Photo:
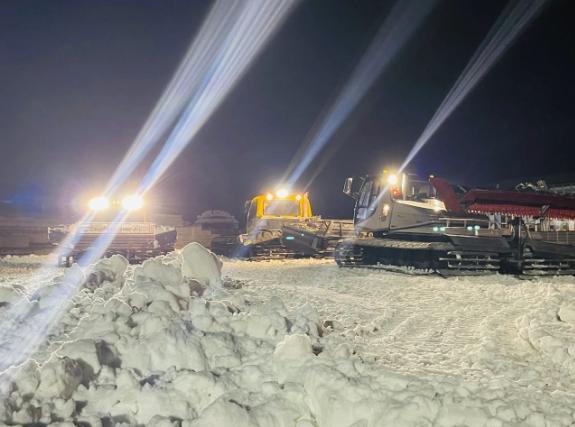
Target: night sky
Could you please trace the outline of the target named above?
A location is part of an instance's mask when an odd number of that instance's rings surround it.
[[[64,208],[73,196],[103,188],[160,96],[208,10],[210,2],[182,0],[51,1],[3,0],[0,5],[0,200],[50,199]],[[154,200],[163,210],[184,213],[190,218],[208,208],[221,208],[240,216],[245,198],[274,186],[321,112],[336,95],[393,4],[387,1],[303,0],[185,153],[177,160],[153,192]],[[424,175],[434,173],[462,183],[492,183],[500,180],[575,171],[574,104],[575,48],[573,42],[573,8],[568,0],[552,0],[419,154],[410,168]],[[443,0],[439,4],[330,142],[329,160],[321,156],[309,172],[319,172],[309,189],[316,212],[328,216],[351,217],[353,203],[340,193],[345,176],[369,173],[402,161],[506,3],[499,1]]]

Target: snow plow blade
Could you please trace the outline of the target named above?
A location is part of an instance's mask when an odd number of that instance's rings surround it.
[[[223,256],[230,258],[249,258],[249,252],[239,241],[238,236],[217,236],[212,239],[210,247],[211,251],[218,255]]]
[[[283,227],[281,241],[282,245],[291,250],[304,256],[315,257],[327,257],[333,255],[337,245],[342,239],[350,237],[354,234],[354,226],[352,220],[317,220],[304,223],[294,224],[287,225]]]

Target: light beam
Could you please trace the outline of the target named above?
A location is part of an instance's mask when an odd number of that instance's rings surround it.
[[[221,45],[226,36],[229,27],[241,8],[241,0],[216,0],[193,41],[185,54],[174,75],[161,96],[152,112],[141,129],[132,145],[117,168],[109,182],[104,194],[110,196],[117,190],[143,160],[150,151],[168,131],[172,126],[193,95],[201,85],[216,51]]]
[[[217,0],[193,43],[170,83],[130,149],[110,180],[104,195],[111,196],[135,169],[155,144],[174,124],[175,119],[180,116],[159,156],[153,163],[142,185],[146,191],[154,184],[205,123],[244,73],[296,2],[292,0]],[[84,277],[76,268],[67,270],[61,279],[62,285],[53,287],[44,298],[50,300],[48,304],[38,311],[38,307],[24,299],[19,301],[2,313],[2,322],[0,326],[0,380],[5,379],[2,374],[7,371],[16,368],[30,358],[45,340],[53,326],[57,323],[69,304],[72,296],[83,283]],[[125,209],[98,239],[92,247],[80,260],[80,265],[90,266],[104,254],[116,235],[127,214]],[[93,212],[89,212],[79,222],[75,231],[69,234],[56,251],[57,256],[65,256],[81,237],[80,230],[93,219]],[[19,336],[18,331],[23,322],[32,322],[31,333],[24,337]]]
[[[413,146],[400,168],[402,172],[440,127],[494,65],[533,19],[537,16],[547,0],[519,0],[512,1],[507,5],[458,78]]]
[[[200,86],[187,106],[168,137],[162,149],[148,170],[141,184],[141,192],[146,192],[153,186],[206,123],[214,112],[248,69],[250,65],[285,18],[295,3],[291,0],[269,0],[264,2],[256,1],[243,1],[241,10],[233,23],[226,31],[226,37],[217,51],[211,64]]]
[[[345,85],[323,118],[318,122],[292,160],[287,170],[283,181],[292,186],[294,185],[360,102],[377,79],[387,68],[436,4],[436,0],[398,0],[394,6],[359,62]]]
[[[425,145],[438,129],[492,67],[518,36],[537,15],[545,4],[547,0],[512,0],[504,9],[448,93],[417,140],[397,172],[402,173],[413,159]],[[389,190],[389,185],[386,185],[372,203],[371,208],[378,204],[381,199]]]

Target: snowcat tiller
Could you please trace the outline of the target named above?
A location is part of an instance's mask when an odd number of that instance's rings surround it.
[[[544,224],[552,221],[564,221],[575,220],[575,198],[548,193],[474,189],[464,194],[460,201],[460,205],[468,213],[509,218],[511,235],[507,238],[511,248],[511,256],[506,257],[504,266],[509,272],[527,274],[575,274],[575,231],[555,229],[551,230]],[[529,222],[537,221],[538,229],[530,229]],[[440,187],[437,178],[430,178],[431,182]]]

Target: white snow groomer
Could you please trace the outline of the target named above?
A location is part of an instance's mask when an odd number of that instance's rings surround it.
[[[177,237],[175,227],[159,225],[148,220],[143,198],[137,195],[125,196],[122,200],[110,200],[104,197],[95,197],[88,202],[89,209],[88,220],[74,224],[51,227],[49,231],[50,240],[61,245],[69,245],[60,263],[66,266],[78,260],[86,253],[91,250],[101,251],[105,257],[115,254],[121,254],[133,263],[141,261],[174,250]]]
[[[469,191],[432,176],[426,181],[409,174],[395,174],[386,171],[381,175],[347,179],[343,192],[355,199],[354,221],[357,237],[340,241],[334,253],[339,266],[398,266],[435,271],[445,275],[493,272],[520,274],[575,274],[575,232],[551,227],[552,219],[575,219],[575,199],[550,193],[475,189]]]

